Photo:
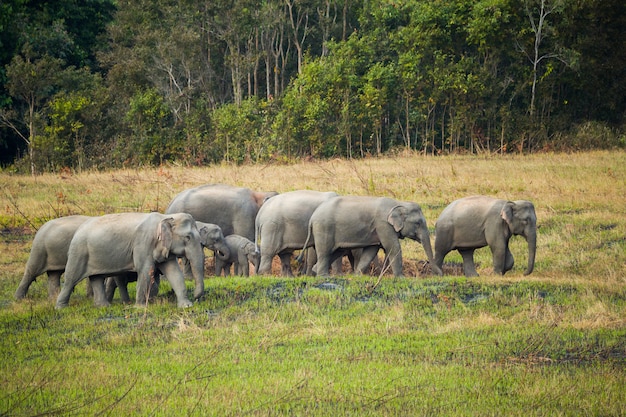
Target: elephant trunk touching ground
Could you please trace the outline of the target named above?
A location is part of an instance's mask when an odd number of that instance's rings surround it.
[[[192,275],[194,279],[195,284],[194,295],[194,299],[197,300],[201,298],[204,294],[204,251],[202,246],[194,246],[187,249],[185,255],[189,262],[190,263]]]
[[[427,226],[423,226],[425,227],[419,233],[419,240],[422,245],[427,256],[428,261],[431,266],[432,272],[433,274],[442,275],[442,270],[435,264],[434,257],[430,239],[430,235]]]
[[[524,275],[529,275],[533,272],[534,268],[536,249],[536,227],[526,235],[526,239],[528,243],[528,265]]]

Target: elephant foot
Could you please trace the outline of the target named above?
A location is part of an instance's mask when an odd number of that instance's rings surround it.
[[[431,267],[431,273],[438,276],[443,276],[443,265],[439,266],[438,264],[429,262],[429,264]]]
[[[55,305],[55,309],[58,310],[65,308],[68,306],[68,303],[61,303],[57,302]]]
[[[180,308],[188,308],[193,306],[193,304],[190,300],[186,299],[188,300],[182,300],[177,303],[179,309]]]
[[[95,306],[101,308],[109,307],[111,304],[107,301],[102,302],[94,303]]]

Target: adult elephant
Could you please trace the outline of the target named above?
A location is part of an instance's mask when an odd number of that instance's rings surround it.
[[[170,213],[182,212],[191,214],[198,221],[215,224],[221,228],[224,236],[235,234],[243,236],[250,240],[254,240],[254,223],[258,210],[268,198],[275,196],[277,192],[260,192],[245,188],[221,184],[208,184],[183,191],[173,198],[165,212]]]
[[[534,268],[536,249],[537,219],[534,206],[531,202],[526,200],[510,201],[483,196],[473,196],[455,200],[442,211],[436,223],[435,230],[435,263],[438,268],[442,268],[444,257],[452,250],[458,250],[463,259],[463,267],[465,276],[477,276],[473,256],[475,249],[487,246],[491,249],[493,257],[494,272],[498,274],[504,274],[513,268],[514,258],[508,247],[511,236],[520,235],[526,238],[529,252],[527,268],[523,275],[530,275]]]
[[[219,226],[212,224],[200,222],[196,222],[202,247],[214,251],[218,259],[228,259],[231,255],[229,246]],[[130,303],[130,298],[127,287],[129,282],[136,281],[138,276],[135,272],[131,274],[117,276],[106,279],[105,284],[105,291],[107,302],[112,302],[116,288],[119,288],[120,297],[123,303]],[[150,278],[154,284],[150,288],[149,299],[157,295],[160,283],[160,271],[156,268]]]
[[[47,273],[48,277],[48,297],[52,299],[57,297],[60,290],[60,278],[66,268],[68,248],[73,237],[78,228],[92,217],[79,215],[73,215],[50,220],[40,227],[35,235],[23,277],[14,295],[17,300],[25,297],[31,284],[35,281],[38,276]]]
[[[270,272],[272,260],[275,256],[279,256],[281,263],[281,275],[286,276],[294,276],[290,263],[294,250],[301,250],[305,243],[308,231],[308,224],[311,216],[321,203],[327,200],[339,196],[334,192],[324,192],[309,190],[298,190],[280,194],[267,201],[260,209],[257,215],[255,225],[256,238],[255,242],[259,247],[261,256],[258,274],[266,274]],[[312,263],[308,262],[307,274],[311,275]],[[310,246],[315,243],[311,239]]]
[[[328,275],[330,265],[335,258],[344,254],[347,249],[364,248],[363,253],[356,267],[356,273],[362,273],[367,268],[382,246],[385,252],[395,276],[402,276],[402,254],[400,239],[409,238],[421,243],[431,264],[433,259],[429,233],[426,220],[419,205],[412,202],[404,202],[384,197],[350,196],[340,196],[328,200],[319,205],[309,220],[309,235],[304,247],[308,246],[313,236],[317,258],[316,273],[323,276]],[[433,266],[433,270],[438,274],[437,267]]]
[[[204,294],[204,254],[196,222],[190,214],[178,213],[165,215],[158,213],[121,213],[105,215],[88,220],[79,227],[70,244],[65,274],[65,281],[56,303],[56,308],[66,307],[73,289],[77,283],[85,277],[89,277],[93,287],[95,304],[101,306],[110,305],[105,296],[104,277],[122,273],[135,271],[138,276],[136,303],[140,305],[145,304],[154,271],[158,269],[166,276],[176,294],[178,307],[188,307],[193,304],[187,297],[184,277],[177,261],[177,257],[185,257],[189,260],[195,281],[194,297],[198,299]]]

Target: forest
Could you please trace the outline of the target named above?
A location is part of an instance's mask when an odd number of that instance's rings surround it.
[[[356,158],[408,151],[435,155],[451,153],[521,153],[626,148],[626,2],[620,0],[100,0],[3,0],[0,6],[0,165],[11,172],[34,173],[174,164],[197,166],[219,163],[287,162],[305,158]]]

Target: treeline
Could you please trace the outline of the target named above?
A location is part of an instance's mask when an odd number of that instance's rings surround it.
[[[38,1],[3,0],[0,9],[0,144],[2,163],[26,172],[161,164],[168,161],[191,165],[228,161],[237,163],[312,157],[359,157],[404,149],[436,154],[444,152],[516,152],[625,146],[626,81],[626,3],[621,0],[139,0]]]

